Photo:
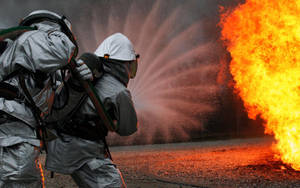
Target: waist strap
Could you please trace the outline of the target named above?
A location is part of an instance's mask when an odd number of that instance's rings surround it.
[[[62,133],[73,136],[88,140],[94,141],[103,140],[107,134],[107,129],[106,131],[104,130],[100,132],[97,128],[94,121],[87,121],[81,120],[81,121],[77,119],[78,120],[72,120],[60,126],[58,125],[54,128],[57,130],[58,134]]]

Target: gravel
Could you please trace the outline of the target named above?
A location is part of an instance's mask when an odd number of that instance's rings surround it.
[[[268,137],[263,138],[241,139],[198,142],[137,146],[112,147],[111,149],[114,161],[123,174],[128,188],[171,188],[210,187],[294,187],[300,187],[300,172],[294,170],[277,159],[271,149],[273,139]],[[53,188],[75,188],[77,187],[69,176],[59,174],[55,174],[53,179],[50,178],[50,172],[45,172],[46,182],[46,187]],[[43,154],[42,161],[46,157]]]

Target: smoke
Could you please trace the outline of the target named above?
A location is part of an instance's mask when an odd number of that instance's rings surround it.
[[[212,0],[190,0],[186,1],[174,0],[155,1],[151,0],[105,0],[101,1],[93,0],[79,1],[81,0],[50,1],[28,0],[21,1],[13,0],[7,1],[1,0],[2,11],[0,13],[0,27],[8,27],[17,25],[20,19],[32,11],[38,9],[47,9],[67,16],[72,23],[73,29],[78,41],[80,52],[93,52],[104,39],[115,32],[124,33],[133,43],[137,52],[141,54],[139,69],[136,77],[129,85],[139,118],[139,132],[128,138],[120,138],[115,135],[110,136],[110,142],[115,144],[166,142],[189,140],[192,135],[199,135],[209,120],[220,107],[220,98],[228,91],[226,85],[229,78],[225,60],[226,54],[219,40],[219,30],[217,26],[219,19],[219,6],[232,6],[238,1]]]

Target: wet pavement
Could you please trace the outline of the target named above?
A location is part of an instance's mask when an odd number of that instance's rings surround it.
[[[300,187],[300,172],[295,171],[277,159],[271,149],[273,140],[271,137],[262,138],[240,139],[198,142],[136,146],[111,147],[111,149],[114,161],[122,172],[128,187],[129,188],[157,188],[218,187]],[[50,173],[46,171],[46,186],[50,188],[77,188],[70,177],[65,175],[55,174],[54,178],[50,180]]]

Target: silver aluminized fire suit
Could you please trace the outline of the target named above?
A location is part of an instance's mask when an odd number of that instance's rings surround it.
[[[52,89],[49,83],[50,80],[49,75],[53,73],[58,69],[66,65],[75,48],[75,46],[64,33],[60,32],[60,26],[52,22],[46,21],[34,24],[38,29],[24,33],[14,41],[8,41],[8,47],[0,57],[0,81],[7,75],[17,70],[20,65],[31,72],[35,72],[40,71],[48,75],[43,82],[43,88],[37,87],[37,80],[42,79],[32,74],[24,73],[25,83],[36,104],[43,113],[47,114],[49,110],[48,102]],[[31,109],[23,100],[7,100],[4,98],[0,98],[0,152],[0,188],[41,188],[41,173],[38,167],[39,163],[38,158],[40,151],[40,140],[38,140],[35,130],[37,124]],[[7,80],[6,82],[19,88],[19,91],[22,91],[17,75]]]
[[[46,169],[56,172],[71,175],[73,179],[80,188],[106,188],[121,187],[122,183],[120,172],[109,158],[105,155],[103,142],[101,140],[95,141],[84,139],[66,134],[62,134],[58,139],[49,142],[48,147],[49,151],[46,160]],[[129,90],[126,88],[129,81],[130,70],[127,63],[104,63],[104,74],[94,85],[97,92],[106,109],[110,114],[113,119],[117,120],[119,129],[118,127],[117,133],[126,136],[134,133],[137,129],[137,118],[136,114]],[[132,45],[126,36],[117,33],[104,40],[95,53],[97,55],[102,57],[106,54],[110,54],[110,58],[126,61],[135,60],[135,53]],[[91,101],[88,98],[76,114],[77,117],[82,119],[87,116],[97,116],[95,109]]]

